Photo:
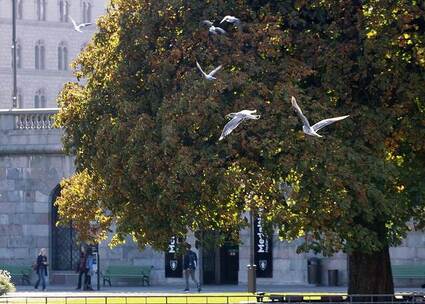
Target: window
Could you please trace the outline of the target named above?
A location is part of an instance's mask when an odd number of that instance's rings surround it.
[[[58,47],[58,70],[67,70],[68,68],[68,50],[65,42],[61,42]]]
[[[45,47],[43,41],[39,40],[36,44],[35,49],[35,69],[40,70],[44,70],[45,68]]]
[[[17,0],[17,19],[23,19],[23,0]]]
[[[22,66],[22,51],[20,42],[17,42],[16,45],[16,60],[17,68],[21,68]]]
[[[88,1],[84,1],[83,3],[82,12],[82,17],[83,23],[90,23],[91,21],[92,8],[92,4]]]
[[[16,64],[17,68],[22,68],[22,52],[21,45],[19,41],[17,41],[16,44]],[[13,53],[13,49],[11,49],[11,54],[12,58],[11,65],[13,69],[13,58],[14,54]]]
[[[16,106],[14,103],[13,107],[16,108],[23,108],[23,98],[22,91],[19,87],[17,90],[17,95],[16,98],[17,96]],[[12,93],[12,99],[13,97],[13,91]]]
[[[23,96],[22,91],[19,87],[17,90],[17,103],[16,107],[19,108],[23,108]]]
[[[34,100],[34,107],[37,108],[45,108],[46,106],[46,98],[44,89],[40,89],[35,93]]]
[[[37,19],[40,21],[46,21],[46,10],[47,0],[36,0],[36,7]]]
[[[59,3],[59,8],[60,22],[68,22],[69,18],[69,1],[64,0],[60,0]]]

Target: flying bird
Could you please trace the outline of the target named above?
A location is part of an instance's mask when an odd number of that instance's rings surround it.
[[[227,34],[225,33],[227,32],[223,29],[219,27],[214,26],[212,21],[207,20],[203,20],[202,22],[203,24],[208,26],[209,28],[209,33],[215,35]]]
[[[224,23],[222,22],[227,22],[232,24],[239,25],[240,23],[240,19],[233,16],[228,15],[226,16],[221,20],[220,24]]]
[[[204,78],[208,80],[214,80],[217,78],[213,76],[222,68],[222,65],[221,65],[217,67],[208,74],[205,73],[198,62],[196,60],[196,65],[197,67],[201,72]]]
[[[301,120],[303,124],[303,132],[308,135],[319,137],[324,137],[317,133],[319,130],[333,123],[347,118],[349,115],[332,118],[322,120],[311,126],[307,118],[305,117],[297,103],[295,97],[292,96],[291,101],[293,107],[297,113]]]
[[[86,27],[91,25],[93,23],[82,23],[78,25],[77,24],[74,19],[70,16],[69,16],[74,27],[74,30],[78,32],[83,33],[81,29],[82,28]]]
[[[232,118],[225,126],[223,130],[219,139],[220,140],[221,140],[232,132],[239,124],[245,120],[253,119],[256,120],[260,118],[260,115],[255,115],[256,111],[257,110],[244,110],[235,113],[231,113],[227,115],[228,118]]]

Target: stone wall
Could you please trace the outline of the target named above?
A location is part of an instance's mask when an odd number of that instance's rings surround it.
[[[12,155],[0,157],[0,263],[9,263],[25,265],[31,265],[41,247],[49,248],[50,240],[50,224],[51,196],[52,192],[62,179],[72,174],[74,169],[72,158],[58,154],[52,155]]]

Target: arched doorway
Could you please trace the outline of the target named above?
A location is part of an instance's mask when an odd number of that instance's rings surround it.
[[[57,198],[60,194],[60,186],[57,186],[54,191],[52,197],[52,214],[51,218],[52,220],[51,224],[52,234],[52,245],[51,249],[52,255],[52,270],[58,270],[63,271],[76,270],[79,259],[79,248],[76,237],[76,233],[71,224],[66,226],[57,226],[56,223],[58,219],[58,211],[54,204]]]

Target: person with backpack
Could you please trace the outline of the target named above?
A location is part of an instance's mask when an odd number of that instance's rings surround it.
[[[195,272],[197,265],[197,257],[196,253],[191,250],[191,246],[190,244],[186,244],[186,251],[183,257],[183,269],[185,278],[185,282],[186,286],[184,291],[189,293],[189,275],[195,284],[199,292],[201,291],[201,287],[195,277]]]
[[[92,252],[92,248],[90,247],[88,247],[86,255],[86,262],[85,269],[86,269],[85,276],[85,281],[84,290],[88,290],[93,291],[93,289],[91,283],[91,278],[94,273],[94,270],[95,258]]]

